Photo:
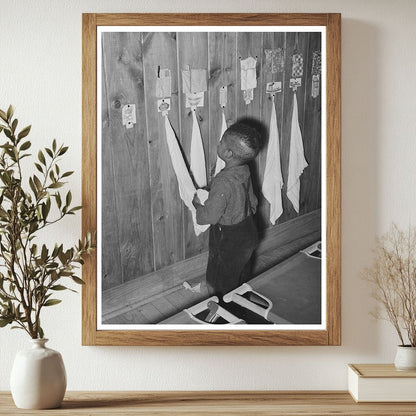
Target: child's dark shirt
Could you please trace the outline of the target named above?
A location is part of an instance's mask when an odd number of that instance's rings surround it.
[[[257,204],[257,199],[253,191],[250,172],[248,165],[244,164],[229,168],[225,168],[216,175],[212,181],[208,199],[203,206],[198,206],[196,213],[196,219],[199,224],[210,224],[233,225],[239,223],[249,216],[256,212]]]

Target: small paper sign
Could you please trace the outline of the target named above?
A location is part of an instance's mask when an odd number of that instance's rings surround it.
[[[303,76],[303,59],[302,54],[294,54],[292,57],[292,77],[297,78]]]
[[[279,48],[277,49],[265,49],[266,63],[266,70],[271,73],[274,74],[279,72],[283,72],[284,68],[284,52],[283,48]]]
[[[222,86],[220,89],[219,102],[221,107],[226,107],[227,103],[227,86]]]
[[[253,89],[243,90],[243,97],[246,105],[249,105],[254,98],[254,91]]]
[[[313,52],[312,65],[312,74],[315,75],[320,75],[321,73],[321,52],[319,51],[315,51]]]
[[[266,92],[269,93],[274,94],[282,91],[282,86],[281,88],[282,83],[280,81],[278,82],[270,82],[266,84]]]
[[[186,108],[204,107],[204,92],[199,92],[201,93],[192,93],[186,94],[186,99],[185,104]]]
[[[158,76],[156,79],[156,97],[159,98],[166,98],[171,96],[171,73],[169,69],[160,69],[158,72]]]
[[[161,112],[163,116],[164,115],[168,115],[167,114],[170,109],[170,99],[163,99],[157,101],[158,112]]]
[[[136,111],[135,104],[128,104],[122,107],[122,124],[128,129],[133,128],[134,124],[136,124]]]
[[[290,81],[290,88],[292,88],[295,92],[298,87],[301,87],[302,83],[302,82],[301,78],[291,78]]]
[[[320,87],[320,79],[319,75],[313,75],[312,78],[312,90],[311,94],[313,98],[315,98],[319,95]]]

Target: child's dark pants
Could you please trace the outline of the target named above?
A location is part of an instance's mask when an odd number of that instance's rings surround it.
[[[256,227],[252,215],[235,225],[224,225],[216,224],[211,226],[209,238],[209,255],[206,276],[207,285],[210,295],[217,295],[222,296],[241,285],[243,283],[251,279],[251,258],[254,251],[258,244],[258,236]]]

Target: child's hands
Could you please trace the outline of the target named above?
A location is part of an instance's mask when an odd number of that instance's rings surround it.
[[[195,208],[197,208],[202,205],[200,200],[196,192],[195,192],[192,202]]]

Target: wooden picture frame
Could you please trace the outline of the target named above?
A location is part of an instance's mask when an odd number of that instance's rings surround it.
[[[107,14],[93,13],[82,15],[83,32],[82,45],[82,136],[83,140],[82,155],[83,172],[82,181],[82,203],[83,207],[82,226],[83,234],[92,229],[100,233],[100,224],[97,224],[97,125],[98,121],[97,106],[97,28],[104,26],[158,26],[162,27],[177,26],[199,27],[208,26],[235,26],[244,27],[257,26],[262,27],[275,26],[324,27],[326,44],[325,68],[321,69],[326,75],[326,150],[323,154],[326,160],[326,194],[326,206],[323,211],[326,216],[326,291],[322,302],[326,307],[325,316],[326,320],[324,329],[263,330],[249,329],[245,326],[241,329],[211,329],[189,330],[185,327],[178,329],[147,329],[143,330],[119,329],[99,329],[97,322],[97,269],[97,253],[91,255],[85,262],[83,269],[83,278],[85,282],[82,293],[82,345],[184,345],[188,346],[209,345],[321,345],[341,345],[341,302],[340,283],[341,261],[340,249],[341,207],[340,171],[341,109],[340,87],[341,83],[340,67],[341,63],[341,15],[332,13],[310,14],[130,14]]]

